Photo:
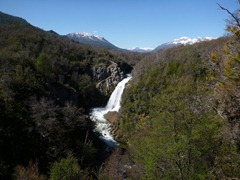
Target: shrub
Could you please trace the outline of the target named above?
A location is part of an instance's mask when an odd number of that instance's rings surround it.
[[[55,162],[52,166],[50,170],[50,180],[59,180],[59,179],[63,180],[67,180],[71,179],[72,180],[77,179],[75,180],[80,179],[81,170],[79,166],[76,158],[70,153],[69,153],[66,158],[62,158],[59,162]]]

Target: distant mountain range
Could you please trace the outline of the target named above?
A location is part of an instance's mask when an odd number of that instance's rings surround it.
[[[155,48],[138,48],[140,47],[135,48],[127,49],[133,52],[139,52],[144,53],[157,51],[163,49],[167,49],[183,45],[190,45],[201,42],[205,41],[209,41],[215,39],[215,38],[209,37],[205,37],[201,38],[203,37],[194,38],[182,37],[178,39],[175,39],[172,41],[165,43],[164,43],[160,45],[154,49]]]
[[[157,51],[163,49],[167,49],[183,45],[191,45],[200,42],[205,41],[209,41],[215,38],[210,37],[203,37],[194,38],[182,37],[178,39],[175,39],[172,41],[165,43],[162,44],[155,48],[139,48],[139,47],[127,49],[128,51],[144,53],[152,52]],[[103,37],[96,35],[95,35],[88,33],[83,32],[79,33],[72,33],[65,35],[70,39],[80,42],[80,43],[89,45],[94,46],[111,49],[120,50],[124,50],[120,48],[119,48],[111,43]]]
[[[80,43],[109,49],[120,50],[125,50],[120,48],[119,48],[111,43],[103,37],[100,36],[82,32],[83,33],[72,33],[65,35],[70,39],[80,42]],[[160,45],[154,49],[152,48],[141,48],[137,47],[135,48],[127,49],[128,51],[145,53],[149,52],[156,51],[163,49],[167,49],[183,45],[189,45],[204,41],[209,41],[216,38],[208,37],[203,37],[194,38],[182,37],[178,39],[174,39],[174,40]],[[25,26],[30,26],[30,24],[25,20],[21,18],[8,15],[4,14],[5,13],[0,12],[0,22],[2,24],[10,24],[17,23],[21,24]],[[51,30],[47,32],[57,35],[59,35],[57,33]],[[2,19],[1,17],[5,16]]]
[[[215,39],[215,38],[209,37],[205,37],[201,38],[203,37],[194,38],[182,37],[178,39],[175,39],[172,41],[162,44],[154,49],[153,51],[157,51],[163,49],[167,49],[183,45],[190,45],[204,41],[209,41]]]
[[[108,41],[103,37],[96,35],[95,35],[88,33],[82,32],[80,33],[71,33],[66,35],[68,38],[73,40],[76,41],[80,42],[80,43],[89,45],[94,46],[105,48],[112,49],[121,49],[117,47]]]

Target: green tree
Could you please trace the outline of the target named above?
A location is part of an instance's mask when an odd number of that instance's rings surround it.
[[[184,79],[179,78],[171,82],[174,84],[161,91],[161,93],[153,98],[151,103],[153,107],[149,115],[145,120],[145,126],[142,133],[138,133],[130,139],[130,146],[137,160],[141,162],[147,174],[147,178],[154,179],[154,177],[163,178],[192,179],[205,178],[210,174],[208,174],[213,168],[214,160],[219,149],[217,141],[220,141],[220,132],[221,122],[212,109],[207,108],[206,103],[202,98],[203,92],[200,85],[196,85],[192,79],[184,77]]]
[[[164,59],[160,59],[156,62],[152,62],[146,69],[143,69],[139,79],[128,88],[123,100],[123,115],[120,124],[120,134],[124,137],[129,136],[129,138],[124,138],[127,142],[128,148],[135,161],[136,167],[141,167],[133,170],[137,170],[145,179],[222,179],[239,177],[239,154],[237,153],[236,144],[233,138],[227,121],[221,115],[215,104],[214,93],[215,82],[211,77],[214,73],[206,52],[211,52],[208,48],[213,45],[206,43],[185,47],[181,47],[165,51]],[[223,46],[220,43],[219,47]]]
[[[71,179],[72,180],[76,180],[81,179],[81,171],[80,166],[79,166],[76,158],[70,153],[69,153],[66,158],[62,158],[59,162],[55,162],[50,169],[50,180],[67,180]]]
[[[53,70],[52,66],[51,61],[46,54],[43,53],[42,52],[36,60],[35,65],[37,72],[38,72],[46,76],[50,76],[53,71]]]

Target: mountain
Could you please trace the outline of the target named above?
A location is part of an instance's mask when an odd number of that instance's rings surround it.
[[[152,51],[154,49],[152,48],[143,48],[135,47],[137,48],[133,48],[127,49],[133,52],[147,53]]]
[[[216,39],[211,37],[206,37],[200,38],[202,37],[194,38],[182,37],[178,39],[175,39],[172,41],[162,44],[154,49],[152,48],[139,48],[139,47],[127,49],[133,52],[137,52],[146,53],[154,51],[157,51],[163,49],[167,49],[183,45],[190,45],[200,42],[205,41],[209,41],[213,39]]]
[[[80,33],[71,33],[66,35],[68,38],[81,43],[83,44],[87,44],[88,45],[100,47],[110,49],[119,49],[119,48],[112,44],[103,37],[96,35],[95,35],[88,33],[82,32]]]
[[[18,24],[20,24],[26,26],[30,26],[30,24],[25,20],[19,17],[12,16],[4,13],[3,14],[0,10],[0,24],[3,25]]]
[[[201,38],[203,37],[194,38],[182,37],[178,39],[175,39],[172,41],[162,44],[153,50],[156,51],[163,49],[168,49],[170,48],[179,46],[184,45],[190,45],[204,41],[209,41],[213,39],[214,39],[216,38],[209,37],[205,37]]]

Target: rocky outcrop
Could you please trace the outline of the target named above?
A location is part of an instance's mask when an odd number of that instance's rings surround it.
[[[131,66],[126,63],[117,63],[111,62],[111,64],[109,65],[101,65],[93,67],[92,71],[93,73],[94,80],[97,81],[97,89],[102,93],[106,95],[110,95],[113,90],[118,83],[125,78],[126,74],[131,72],[132,68]]]
[[[104,118],[108,120],[111,124],[116,124],[119,118],[120,118],[120,114],[118,112],[114,111],[110,111],[104,115]]]

